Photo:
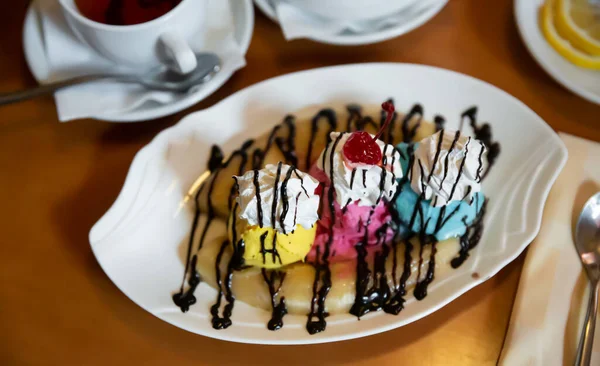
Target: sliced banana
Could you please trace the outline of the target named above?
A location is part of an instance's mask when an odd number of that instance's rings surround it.
[[[312,288],[315,275],[315,267],[308,263],[297,263],[280,269],[286,274],[277,298],[285,297],[288,313],[305,315],[309,313],[313,294]],[[325,303],[326,311],[331,314],[347,313],[355,301],[356,287],[356,261],[331,263],[332,285]],[[263,278],[260,268],[250,268],[233,272],[232,290],[237,300],[267,310],[271,310],[271,298],[267,284]],[[217,289],[215,262],[222,244],[227,238],[225,221],[217,220],[211,226],[202,250],[198,253],[197,268],[204,282]],[[407,292],[415,287],[418,274],[420,281],[424,279],[428,270],[431,256],[431,245],[421,246],[417,239],[412,242],[410,273],[406,283]],[[443,277],[451,268],[450,262],[460,250],[458,240],[452,239],[437,243],[436,249],[434,274],[436,278]],[[405,243],[399,243],[396,252],[396,285],[400,280],[404,269]],[[222,284],[226,283],[227,267],[233,251],[229,244],[221,258],[220,269]],[[393,251],[386,260],[386,275],[389,288],[394,288],[393,269]],[[369,267],[373,272],[373,254],[367,260]]]

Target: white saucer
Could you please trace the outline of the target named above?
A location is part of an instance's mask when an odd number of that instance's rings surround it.
[[[309,38],[315,41],[328,44],[339,45],[362,45],[376,43],[397,37],[410,31],[422,25],[428,21],[439,12],[446,4],[448,0],[442,0],[431,5],[408,22],[389,27],[369,33],[360,34],[348,33],[334,35],[328,34],[322,34]],[[279,23],[277,17],[275,9],[271,0],[253,0],[259,9],[274,22]]]
[[[196,92],[190,94],[186,97],[169,104],[145,103],[139,108],[132,111],[120,114],[107,116],[94,116],[93,119],[115,122],[131,122],[151,120],[174,114],[199,102],[209,96],[223,85],[231,76],[222,75],[218,75]],[[26,61],[33,76],[40,84],[44,84],[48,78],[50,71],[45,50],[42,31],[36,3],[32,2],[27,12],[23,29],[23,42]],[[251,0],[230,0],[233,20],[235,27],[235,38],[244,54],[247,52],[252,36],[254,25],[254,12]]]
[[[539,26],[538,20],[540,7],[544,2],[544,0],[515,0],[514,5],[515,16],[518,29],[525,44],[534,58],[546,72],[552,76],[555,80],[574,93],[596,104],[600,104],[600,71],[587,70],[579,67],[572,64],[555,51],[552,47],[545,39]]]

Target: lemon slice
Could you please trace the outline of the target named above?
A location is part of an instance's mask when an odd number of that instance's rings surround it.
[[[548,0],[542,8],[541,19],[541,27],[545,37],[555,50],[565,58],[574,64],[581,67],[589,69],[600,70],[600,56],[593,56],[576,48],[559,34],[555,27],[553,10],[554,0]]]
[[[600,2],[594,2],[590,0],[558,0],[554,9],[555,20],[555,24],[559,33],[565,37],[568,41],[576,47],[594,56],[600,56]]]

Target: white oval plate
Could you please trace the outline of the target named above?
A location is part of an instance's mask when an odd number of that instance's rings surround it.
[[[547,73],[566,88],[570,90],[574,93],[596,104],[600,104],[600,71],[589,70],[581,68],[572,64],[555,51],[549,43],[545,39],[539,25],[539,10],[545,0],[515,0],[514,4],[515,16],[518,28],[522,38],[526,46],[534,58]]]
[[[233,74],[219,73],[196,92],[184,98],[168,104],[148,103],[130,112],[113,115],[102,115],[91,117],[97,120],[116,122],[132,122],[153,120],[176,113],[197,103],[204,99],[220,88]],[[42,30],[36,3],[32,2],[27,12],[23,28],[23,45],[26,61],[32,74],[38,83],[43,84],[45,83],[51,70],[46,56]],[[230,0],[232,16],[235,27],[235,38],[244,55],[249,47],[254,27],[254,9],[251,0]]]
[[[135,157],[121,193],[109,211],[95,224],[90,233],[91,246],[101,266],[114,283],[137,304],[164,321],[198,334],[231,341],[268,344],[300,344],[330,342],[366,336],[399,327],[426,316],[492,276],[521,253],[538,232],[544,204],[549,190],[567,158],[567,151],[555,132],[538,116],[521,102],[498,88],[468,76],[446,70],[420,65],[375,63],[331,67],[299,72],[267,80],[238,92],[209,109],[189,115],[176,125],[162,132]],[[306,316],[285,316],[285,327],[275,332],[267,330],[266,323],[270,318],[270,312],[250,307],[239,301],[235,305],[232,326],[225,330],[214,330],[211,326],[209,309],[216,297],[216,291],[202,283],[197,290],[198,303],[185,315],[172,303],[171,296],[180,286],[184,268],[179,251],[183,249],[190,231],[192,216],[191,202],[183,203],[185,194],[199,175],[204,172],[211,145],[220,144],[228,153],[249,137],[261,135],[281,121],[286,114],[302,110],[308,116],[325,106],[342,107],[351,102],[370,104],[379,103],[389,97],[394,97],[398,111],[406,111],[416,102],[423,103],[426,118],[430,120],[436,113],[445,116],[449,128],[458,128],[460,114],[473,105],[479,106],[479,120],[492,124],[494,138],[501,143],[502,154],[483,185],[486,193],[491,198],[483,238],[468,260],[448,277],[436,279],[430,287],[429,294],[422,302],[409,297],[405,308],[397,317],[381,312],[366,315],[360,321],[348,314],[329,317],[326,332],[310,336],[305,330]]]
[[[413,30],[419,27],[427,22],[443,9],[448,0],[440,0],[423,10],[417,13],[410,21],[394,26],[387,27],[383,29],[368,33],[360,34],[341,34],[333,35],[325,33],[309,38],[315,41],[327,44],[351,46],[352,45],[363,45],[377,43],[400,36]],[[273,3],[269,0],[254,0],[258,8],[275,23],[279,23]]]

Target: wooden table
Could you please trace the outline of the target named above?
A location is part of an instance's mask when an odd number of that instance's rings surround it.
[[[521,42],[515,24],[512,1],[452,0],[444,10],[423,27],[399,38],[378,44],[358,47],[335,47],[307,41],[285,42],[278,27],[257,11],[255,32],[247,57],[248,65],[211,97],[188,110],[162,120],[133,124],[116,124],[87,120],[58,124],[53,100],[48,98],[0,108],[0,190],[2,194],[0,264],[0,364],[112,365],[133,363],[142,365],[159,364],[193,365],[259,363],[268,364],[337,364],[484,365],[495,364],[502,346],[523,261],[523,255],[492,278],[432,315],[402,328],[372,337],[333,344],[295,347],[274,347],[232,344],[195,335],[176,328],[143,311],[116,288],[103,272],[93,257],[88,241],[89,228],[110,206],[120,190],[133,155],[160,131],[176,122],[187,113],[208,107],[234,92],[262,80],[294,71],[329,65],[373,61],[420,63],[442,67],[474,76],[502,88],[529,106],[557,130],[600,141],[600,108],[570,93],[555,82],[538,67]],[[35,86],[24,60],[20,35],[27,2],[14,1],[0,12],[0,92]]]

